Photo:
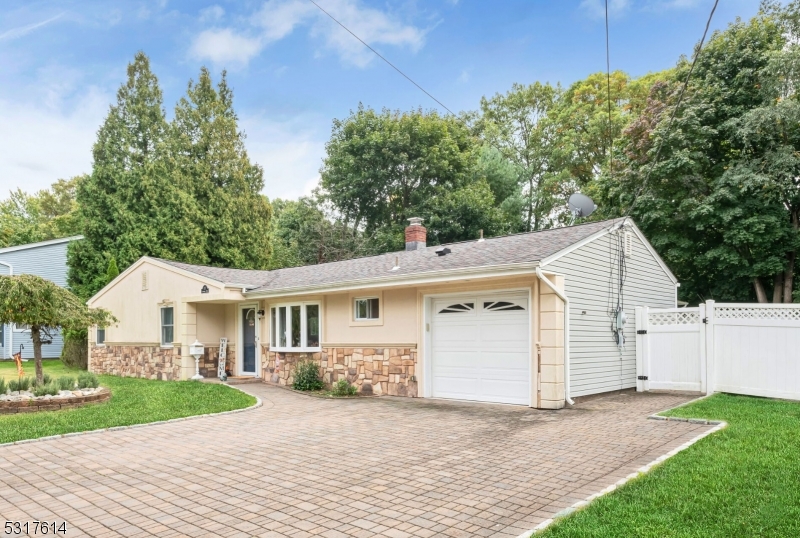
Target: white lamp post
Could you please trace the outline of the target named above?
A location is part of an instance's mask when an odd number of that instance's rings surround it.
[[[189,350],[191,355],[195,358],[195,366],[196,374],[190,379],[195,380],[202,380],[203,378],[199,372],[199,358],[203,355],[204,351],[204,345],[197,340],[191,345]]]

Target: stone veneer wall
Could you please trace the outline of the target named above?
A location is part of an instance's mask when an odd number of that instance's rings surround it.
[[[329,385],[341,379],[345,379],[357,386],[360,393],[367,394],[417,397],[418,389],[416,377],[417,350],[413,348],[323,348],[321,352],[284,353],[270,351],[266,348],[262,348],[262,365],[264,381],[287,386],[292,386],[294,366],[300,361],[308,359],[318,362],[324,382]]]
[[[199,370],[201,375],[206,378],[216,378],[218,373],[219,346],[214,347],[205,347],[204,352],[204,356],[200,359],[199,366]],[[236,375],[236,357],[235,348],[228,344],[226,352],[226,361],[225,368],[229,375]]]
[[[168,348],[163,348],[159,346],[116,346],[112,345],[102,346],[92,345],[90,352],[88,370],[93,373],[164,380],[179,380],[181,365],[180,347]]]

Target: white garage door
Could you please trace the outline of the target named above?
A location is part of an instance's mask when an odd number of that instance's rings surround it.
[[[489,294],[453,297],[433,300],[432,323],[432,397],[529,405],[530,397],[530,326],[528,298],[527,294]]]

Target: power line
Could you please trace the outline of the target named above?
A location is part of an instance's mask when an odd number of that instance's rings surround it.
[[[605,27],[606,49],[607,75],[607,92],[608,124],[607,134],[608,136],[608,149],[609,175],[613,178],[613,138],[612,115],[611,93],[610,78],[610,56],[609,33],[608,0],[605,0]]]
[[[308,0],[337,24],[349,33],[375,54],[396,71],[429,97],[455,117],[457,115],[449,109],[449,108],[431,94],[392,63],[343,24],[327,11],[320,6],[315,0]]]
[[[679,109],[692,74],[697,61],[700,55],[714,14],[718,4],[719,0],[715,0],[714,4],[710,13],[701,39],[697,47],[691,64],[674,109],[671,116],[664,136],[659,139],[659,143],[655,154],[647,173],[630,206],[624,215],[624,219],[628,217],[638,201],[639,197],[642,193],[659,158],[664,141],[669,138],[673,123]]]

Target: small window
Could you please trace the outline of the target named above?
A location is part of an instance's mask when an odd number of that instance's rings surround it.
[[[355,300],[355,320],[375,320],[380,318],[379,305],[379,298],[359,298]]]
[[[525,310],[524,307],[509,301],[488,301],[483,303],[483,309],[490,311],[516,311]]]
[[[174,339],[174,312],[173,307],[161,307],[161,345],[166,347],[168,346],[172,346]]]
[[[5,345],[5,325],[1,324],[0,325],[0,347],[4,347]]]
[[[99,328],[98,326],[96,333],[96,345],[97,345],[101,346],[105,344],[105,328]]]
[[[14,324],[13,327],[13,331],[16,332],[30,332],[30,326],[26,324]]]
[[[470,312],[474,310],[474,303],[470,302],[466,303],[460,303],[452,304],[446,307],[439,311],[439,314],[456,313]]]
[[[278,347],[285,348],[287,343],[286,334],[286,329],[287,325],[286,320],[286,315],[287,307],[278,307],[279,316],[278,317],[278,323],[279,327],[278,330]]]

